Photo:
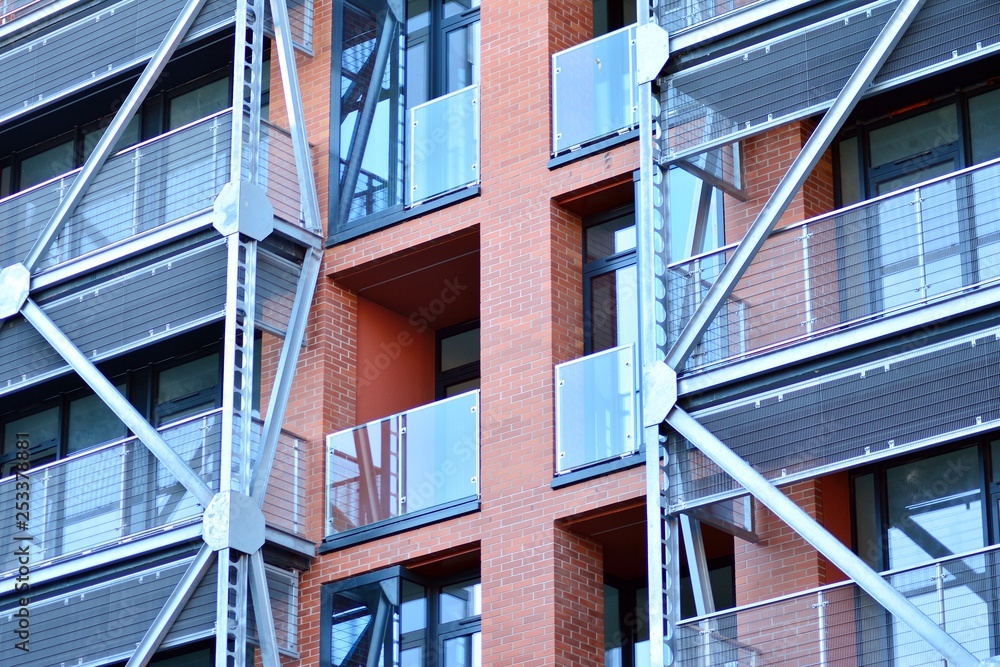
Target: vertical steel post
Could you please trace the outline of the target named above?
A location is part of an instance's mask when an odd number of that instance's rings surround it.
[[[811,271],[809,249],[809,239],[811,235],[807,226],[803,226],[801,235],[798,239],[801,241],[803,257],[803,276],[804,292],[805,320],[804,322],[807,334],[813,333],[814,323],[812,300]]]
[[[826,667],[827,663],[827,645],[826,626],[825,609],[828,603],[824,600],[824,594],[821,589],[817,594],[817,602],[813,605],[817,610],[817,619],[819,639],[819,653],[820,667]]]

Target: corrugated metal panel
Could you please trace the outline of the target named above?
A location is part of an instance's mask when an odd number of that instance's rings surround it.
[[[896,0],[882,0],[669,76],[661,93],[662,121],[670,126],[670,146],[663,159],[669,162],[812,114],[827,109],[896,7]],[[909,79],[962,64],[1000,50],[1000,3],[985,0],[957,3],[950,0],[928,0],[882,69],[869,94],[904,83]]]
[[[138,0],[122,0],[103,4],[97,11],[25,43],[15,44],[0,54],[0,71],[4,71],[4,84],[0,89],[0,123],[25,114],[64,95],[125,71],[150,57],[184,5],[184,0],[163,0],[159,2],[142,2]],[[234,21],[235,4],[226,0],[208,0],[195,22],[185,41],[190,42]]]
[[[302,266],[262,249],[258,249],[256,294],[256,314],[260,325],[273,333],[284,336],[288,326],[300,271]]]
[[[83,352],[95,362],[178,334],[207,322],[222,319],[224,310],[226,265],[224,241],[220,239],[128,272],[112,276],[105,282],[90,284],[86,289],[41,303],[43,309]],[[7,320],[0,328],[0,396],[69,370],[59,357],[30,325],[19,316]]]
[[[872,364],[860,366],[692,413],[700,422],[768,479],[782,484],[833,469],[840,469],[996,428],[1000,423],[1000,327],[895,356]],[[674,442],[678,465],[671,473],[671,489],[683,488],[683,496],[672,495],[671,503],[704,503],[706,498],[732,496],[745,492],[688,442]]]
[[[193,558],[188,557],[168,564],[148,568],[74,591],[32,598],[30,609],[30,652],[15,650],[13,641],[0,642],[0,664],[22,667],[50,667],[61,664],[88,667],[129,658]],[[210,635],[214,625],[214,615],[216,569],[213,565],[166,639],[175,645]],[[7,638],[12,638],[17,605],[6,604],[0,612],[0,633]]]
[[[196,324],[221,318],[224,310],[226,273],[226,251],[223,239],[207,244],[48,303],[42,304],[42,308],[72,341],[89,357],[96,359],[109,357],[158,337],[165,337]]]

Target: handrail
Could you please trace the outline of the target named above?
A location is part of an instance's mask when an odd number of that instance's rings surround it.
[[[726,616],[756,609],[766,606],[842,588],[857,585],[853,580],[847,580],[792,593],[777,597],[685,619],[678,622],[678,628],[696,624],[704,621],[713,620]],[[879,573],[883,578],[895,576],[905,573],[912,572],[975,556],[987,554],[1000,549],[1000,543],[967,552],[947,556],[927,561],[918,565],[888,570]]]

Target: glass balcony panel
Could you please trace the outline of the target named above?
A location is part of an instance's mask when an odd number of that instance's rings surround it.
[[[479,446],[478,391],[472,391],[328,436],[328,497],[327,522],[330,535],[478,495]]]
[[[210,209],[216,196],[228,178],[230,152],[231,124],[227,111],[131,148],[109,158],[40,263],[40,268],[47,268],[155,228]],[[79,171],[75,170],[0,200],[0,265],[22,262]]]
[[[135,437],[87,451],[33,470],[29,473],[31,510],[27,529],[18,529],[12,519],[0,527],[0,538],[14,544],[14,535],[31,534],[38,565],[136,537],[144,532],[187,523],[201,515],[202,508],[175,478]],[[158,429],[165,442],[186,461],[213,490],[218,490],[221,432],[220,411],[216,410]],[[18,478],[13,476],[0,481],[0,500],[15,508]],[[17,569],[17,560],[12,551],[0,557],[0,573]]]
[[[684,373],[729,362],[863,324],[881,316],[934,303],[995,282],[1000,275],[1000,159],[953,173],[950,161],[919,171],[919,178],[934,177],[914,185],[910,174],[898,182],[883,181],[886,191],[903,184],[907,187],[841,210],[775,231],[766,241],[704,337],[701,347],[691,356]],[[669,265],[667,273],[668,338],[674,341],[717,277],[736,246],[732,245]]]
[[[854,665],[941,665],[941,656],[852,582],[846,582],[683,621],[677,627],[678,664],[721,665],[801,664]],[[1000,563],[999,547],[990,547],[981,551],[931,562],[908,570],[887,572],[881,576],[980,660],[991,656],[998,632],[994,617],[997,592],[995,569]]]
[[[634,59],[635,25],[609,33],[553,55],[553,153],[557,154],[631,128],[639,122],[635,107],[638,92],[633,65]]]
[[[556,473],[561,474],[581,467],[636,451],[638,446],[635,434],[637,414],[634,368],[634,349],[632,345],[624,345],[557,366],[555,371],[556,391]]]
[[[473,85],[409,109],[410,134],[408,151],[410,175],[407,204],[412,205],[446,193],[479,183],[479,134],[478,85]]]

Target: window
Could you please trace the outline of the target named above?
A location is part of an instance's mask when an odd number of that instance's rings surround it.
[[[480,388],[480,329],[478,320],[437,331],[437,350],[436,399],[443,399]]]
[[[385,216],[478,183],[479,0],[409,0],[405,5],[406,17],[397,16],[387,0],[369,3],[341,0],[334,11],[343,16],[333,24],[340,26],[339,98],[334,101],[334,117],[339,116],[338,128],[332,131],[340,162],[337,210],[332,213],[337,229],[354,228],[363,231],[377,227],[380,223],[361,223],[367,216]]]
[[[977,208],[987,212],[996,207],[994,189],[987,184],[995,175],[981,169],[968,177],[944,179],[921,188],[919,200],[907,195],[886,199],[856,215],[845,217],[840,230],[842,300],[850,319],[895,308],[953,291],[1000,275],[995,246],[1000,231],[991,215],[977,216]],[[1000,130],[995,120],[1000,103],[1000,89],[983,93],[956,96],[936,105],[928,104],[851,131],[838,142],[838,197],[843,206],[903,189],[1000,156]]]
[[[330,667],[351,667],[374,664],[397,664],[401,667],[481,667],[481,641],[480,620],[482,609],[481,584],[476,573],[440,580],[429,580],[400,566],[323,587],[323,630],[321,634],[321,664]]]
[[[967,443],[906,460],[895,459],[860,471],[852,478],[854,541],[857,554],[876,570],[904,570],[889,577],[891,584],[922,609],[935,610],[964,646],[975,653],[993,654],[998,640],[996,610],[992,589],[983,586],[984,568],[995,567],[995,555],[989,554],[958,558],[949,557],[978,551],[997,540],[996,525],[1000,485],[997,475],[1000,458],[1000,440]],[[878,608],[860,604],[858,624],[868,653],[880,645],[886,656],[879,664],[916,664],[930,658],[921,652],[911,631]],[[940,569],[922,565],[945,558]]]

